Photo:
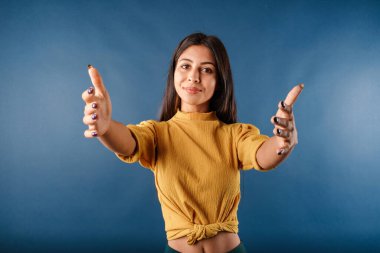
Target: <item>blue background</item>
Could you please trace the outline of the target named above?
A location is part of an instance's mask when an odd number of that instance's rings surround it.
[[[164,89],[170,56],[179,41],[190,33],[199,31],[220,36],[229,53],[234,75],[239,121],[257,125],[265,135],[272,132],[270,117],[275,113],[277,104],[296,83],[305,82],[305,88],[294,107],[300,141],[290,158],[277,169],[267,173],[248,171],[242,173],[242,200],[239,207],[240,235],[249,252],[375,252],[380,250],[379,146],[380,124],[379,112],[380,76],[380,1],[72,1],[1,1],[0,6],[0,207],[0,252],[162,252],[166,242],[163,221],[151,172],[137,165],[128,165],[121,162],[95,139],[85,139],[82,132],[86,129],[82,122],[84,104],[80,94],[91,84],[87,72],[87,64],[92,64],[100,70],[112,98],[114,119],[127,124],[157,117]]]

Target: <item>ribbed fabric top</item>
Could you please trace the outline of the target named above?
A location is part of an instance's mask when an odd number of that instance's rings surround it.
[[[186,236],[188,244],[193,244],[202,239],[213,237],[220,231],[238,233],[238,225],[237,212],[240,199],[240,169],[261,169],[256,161],[256,152],[259,147],[269,136],[261,135],[259,131],[254,125],[240,123],[226,124],[217,119],[216,112],[200,113],[187,113],[178,111],[174,117],[168,121],[159,122],[151,120],[142,122],[137,125],[127,125],[136,140],[137,146],[135,152],[130,156],[116,155],[123,161],[129,163],[139,161],[142,166],[150,169],[154,174],[156,188],[163,215],[168,241]]]
[[[179,119],[198,120],[202,120],[207,121],[214,120],[218,120],[217,116],[215,111],[203,113],[195,112],[183,112],[181,111],[179,109],[174,117],[175,119]]]

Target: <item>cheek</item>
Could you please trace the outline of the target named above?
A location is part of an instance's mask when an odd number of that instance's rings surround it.
[[[184,75],[179,71],[175,71],[174,76],[174,83],[176,86],[181,84],[180,83],[182,80],[183,82]]]
[[[181,81],[180,77],[176,72],[174,75],[174,87],[176,91],[177,94],[179,94],[180,89],[180,85]]]
[[[176,71],[174,74],[174,81],[175,87],[177,85],[178,81],[178,74]]]

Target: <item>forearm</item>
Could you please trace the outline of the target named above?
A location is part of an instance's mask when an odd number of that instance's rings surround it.
[[[109,128],[102,136],[98,137],[99,141],[106,147],[113,152],[115,152],[126,156],[131,155],[134,151],[136,146],[136,142],[129,129],[123,124],[119,122],[112,120]]]
[[[266,170],[271,169],[277,166],[284,160],[287,158],[293,149],[292,147],[287,153],[279,155],[277,154],[277,150],[279,149],[281,141],[280,142],[280,137],[274,136],[271,137],[271,138],[267,140],[261,145],[256,154],[256,159],[258,163],[263,170]]]

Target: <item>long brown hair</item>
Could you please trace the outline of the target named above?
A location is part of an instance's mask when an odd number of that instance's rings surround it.
[[[189,35],[182,40],[174,51],[169,68],[166,88],[162,103],[160,117],[160,121],[166,121],[170,119],[175,115],[181,104],[180,97],[177,95],[174,84],[174,74],[179,57],[187,48],[193,45],[203,45],[210,49],[216,62],[217,76],[217,83],[215,91],[209,105],[209,109],[216,112],[218,119],[228,124],[237,122],[237,111],[234,93],[234,88],[232,74],[228,54],[221,40],[215,36],[209,36],[202,33],[195,33]]]

